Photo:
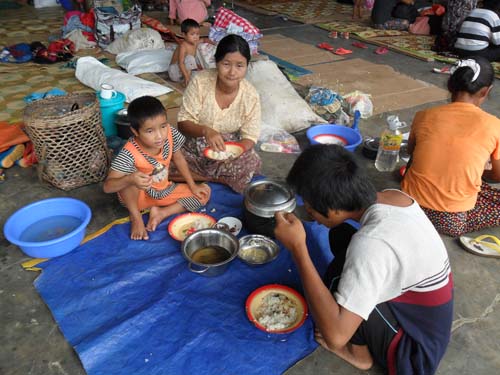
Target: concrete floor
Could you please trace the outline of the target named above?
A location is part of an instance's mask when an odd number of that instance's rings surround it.
[[[0,240],[0,374],[67,375],[79,375],[85,373],[76,354],[63,337],[50,312],[31,284],[38,274],[22,270],[19,264],[29,259],[16,247],[7,242],[1,232]],[[500,374],[500,306],[500,262],[495,259],[481,258],[463,251],[454,239],[443,236],[451,260],[455,285],[455,323],[450,345],[437,374]],[[71,196],[85,201],[92,209],[93,217],[87,229],[88,234],[95,231],[116,218],[126,216],[127,212],[115,200],[103,193],[100,184],[93,185],[67,192],[39,183],[35,169],[23,169],[17,167],[7,170],[7,180],[0,185],[0,228],[11,214],[24,205],[41,199],[58,196]],[[375,47],[370,46],[368,50],[356,50],[355,57],[390,65],[399,71],[415,78],[445,87],[447,76],[430,73],[431,69],[441,64],[424,62],[391,52],[383,57],[372,54]],[[312,44],[327,40],[327,32],[311,26],[286,21],[278,17],[257,15],[245,10],[237,10],[240,14],[251,20],[267,34],[278,33]],[[320,348],[287,371],[286,375],[304,375],[382,373],[377,369],[365,372],[357,370]],[[264,164],[264,174],[272,178],[284,178],[294,160],[295,156],[261,153]],[[359,158],[366,167],[374,183],[379,189],[400,186],[396,174],[376,172],[372,161],[364,158],[358,149]],[[384,124],[386,113],[361,122],[360,128],[363,136],[377,136]],[[500,89],[496,87],[484,109],[496,115],[500,115]],[[433,104],[397,111],[401,119],[410,123],[416,111]],[[297,136],[302,146],[307,146],[306,136],[302,133]],[[349,47],[351,42],[339,39],[335,45]],[[500,236],[500,228],[493,228],[484,232]]]

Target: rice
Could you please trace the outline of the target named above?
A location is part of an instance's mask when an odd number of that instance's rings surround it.
[[[269,256],[266,250],[258,247],[246,247],[248,248],[244,248],[240,249],[240,256],[246,260],[252,263],[261,263],[265,262],[268,258]]]
[[[287,329],[295,323],[297,318],[297,308],[295,302],[287,297],[286,295],[279,293],[270,293],[262,300],[262,304],[257,309],[258,322],[268,330],[273,331]]]
[[[226,151],[213,151],[212,154],[212,158],[218,160],[225,160],[227,159],[236,157],[236,154],[233,152],[228,150]]]

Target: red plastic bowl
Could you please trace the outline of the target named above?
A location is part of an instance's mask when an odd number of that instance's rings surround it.
[[[270,284],[261,287],[252,292],[247,299],[245,306],[247,316],[250,322],[251,322],[259,329],[265,332],[281,334],[293,332],[303,325],[308,315],[308,310],[306,300],[295,290],[286,286],[278,284]],[[276,330],[269,330],[258,322],[258,318],[256,316],[256,311],[261,304],[263,300],[268,294],[277,293],[283,294],[290,299],[294,301],[297,307],[297,318],[294,324],[286,329]]]
[[[203,227],[198,229],[203,229],[212,227],[216,223],[216,219],[206,214],[200,213],[190,212],[178,216],[172,220],[169,224],[167,229],[170,236],[176,240],[182,241],[190,234],[196,230],[191,231],[188,233],[182,233],[182,229],[186,226],[191,226],[196,220],[201,221]]]

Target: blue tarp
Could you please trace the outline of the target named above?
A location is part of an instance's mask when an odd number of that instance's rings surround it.
[[[65,337],[75,349],[89,375],[140,374],[170,374],[177,375],[200,374],[280,374],[316,348],[311,318],[295,332],[286,335],[268,334],[257,329],[246,319],[245,300],[251,292],[262,285],[277,283],[287,285],[302,292],[299,277],[289,252],[282,247],[278,258],[266,266],[250,267],[236,258],[221,276],[208,278],[190,272],[180,250],[180,244],[167,234],[168,219],[152,234],[149,241],[133,241],[129,239],[130,223],[116,225],[106,232],[64,256],[52,259],[42,264],[43,272],[35,282],[36,288],[51,310]],[[218,219],[225,216],[242,217],[243,197],[218,184],[212,184],[212,197],[206,212]],[[305,223],[310,251],[317,268],[322,274],[332,257],[328,248],[328,230],[316,223]]]

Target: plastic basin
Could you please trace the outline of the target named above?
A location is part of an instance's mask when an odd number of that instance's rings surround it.
[[[331,139],[337,143],[343,143],[345,149],[353,153],[357,147],[362,143],[362,136],[358,131],[346,126],[330,124],[323,124],[321,125],[314,125],[306,131],[306,135],[312,145],[319,144],[330,143],[328,140]],[[325,140],[328,142],[322,142],[321,139]],[[327,137],[329,136],[335,136],[333,137]]]
[[[4,234],[8,241],[20,247],[26,255],[37,258],[50,258],[65,254],[76,248],[84,238],[85,229],[91,218],[91,210],[84,202],[71,198],[52,198],[35,202],[23,207],[10,216],[4,225]]]

